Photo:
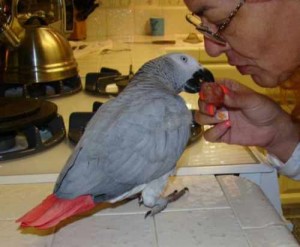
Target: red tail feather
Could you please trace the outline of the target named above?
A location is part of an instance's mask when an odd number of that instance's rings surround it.
[[[46,229],[52,227],[56,225],[61,221],[71,216],[79,214],[94,208],[95,204],[91,195],[85,195],[72,199],[60,199],[55,194],[51,194],[40,204],[31,210],[23,216],[16,221],[21,223],[21,227],[28,227],[32,226],[41,229]]]

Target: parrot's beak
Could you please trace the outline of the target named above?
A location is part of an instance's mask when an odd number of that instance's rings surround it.
[[[205,82],[214,82],[214,79],[213,74],[207,69],[203,68],[194,73],[193,77],[187,81],[184,87],[184,91],[190,93],[197,93],[200,91],[202,83]]]

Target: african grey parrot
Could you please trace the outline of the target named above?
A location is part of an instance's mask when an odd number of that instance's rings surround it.
[[[17,220],[24,227],[31,226],[42,229],[54,226],[67,217],[78,214],[91,209],[99,202],[116,202],[132,196],[141,193],[141,202],[152,209],[146,215],[153,215],[163,210],[176,194],[166,198],[161,196],[169,176],[173,173],[177,162],[186,147],[190,134],[191,114],[184,101],[178,94],[184,90],[191,93],[198,93],[201,81],[211,81],[212,75],[206,70],[193,58],[187,55],[174,53],[162,56],[151,60],[142,66],[134,76],[127,87],[115,98],[102,105],[90,121],[83,135],[59,176],[52,194],[45,199],[42,203]]]

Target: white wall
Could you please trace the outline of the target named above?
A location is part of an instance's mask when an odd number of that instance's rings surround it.
[[[87,36],[88,40],[102,40],[108,38],[115,38],[138,35],[150,35],[149,20],[150,17],[163,17],[165,20],[165,35],[180,34],[186,34],[190,32],[195,32],[194,27],[186,22],[185,15],[189,12],[182,0],[101,0],[102,4],[87,18]]]

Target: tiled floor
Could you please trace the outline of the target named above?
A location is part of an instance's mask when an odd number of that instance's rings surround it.
[[[175,189],[185,186],[189,187],[189,192],[177,201],[171,204],[161,213],[155,216],[144,219],[144,215],[148,208],[138,206],[137,200],[133,200],[113,206],[106,204],[98,207],[91,213],[64,221],[55,229],[39,231],[29,228],[20,230],[15,222],[17,218],[34,206],[52,191],[53,183],[37,184],[0,185],[0,246],[23,247],[75,247],[79,246],[96,247],[132,247],[136,246],[151,247],[179,247],[183,246],[192,247],[206,246],[221,247],[272,247],[285,246],[294,247],[299,246],[287,228],[284,221],[279,217],[258,186],[247,180],[236,176],[220,176],[206,175],[204,176],[176,176],[171,178],[165,193],[168,194]]]

